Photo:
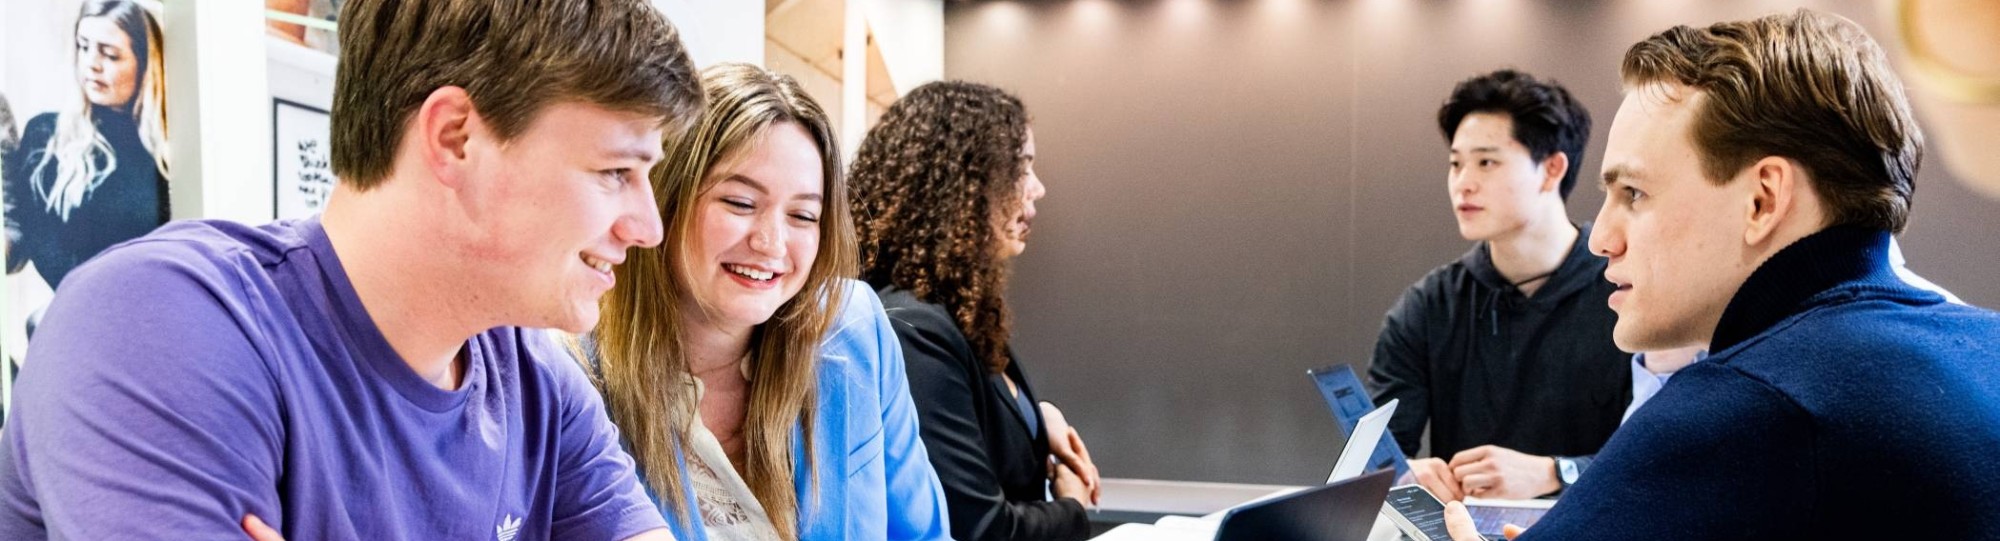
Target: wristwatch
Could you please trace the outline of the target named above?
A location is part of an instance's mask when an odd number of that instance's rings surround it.
[[[1559,492],[1566,490],[1578,480],[1582,472],[1588,465],[1587,459],[1576,457],[1564,457],[1558,456],[1554,458],[1557,475],[1560,486]]]

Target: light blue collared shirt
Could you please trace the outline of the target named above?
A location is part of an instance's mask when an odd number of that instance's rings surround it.
[[[1632,391],[1632,400],[1621,418],[1621,424],[1632,416],[1634,412],[1659,392],[1669,379],[1673,376],[1674,372],[1660,373],[1654,373],[1646,368],[1644,360],[1645,353],[1638,353],[1633,356],[1631,363]],[[1707,351],[1697,352],[1694,362],[1699,362],[1707,357]]]

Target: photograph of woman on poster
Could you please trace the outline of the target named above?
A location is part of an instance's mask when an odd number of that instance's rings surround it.
[[[24,124],[17,146],[4,158],[5,229],[8,242],[6,271],[14,281],[31,277],[21,274],[30,266],[53,291],[71,270],[109,246],[147,233],[168,218],[165,99],[166,79],[161,31],[152,12],[129,0],[92,0],[84,2],[73,24],[68,70],[50,70],[50,80],[33,84],[76,84],[78,96],[55,111],[36,114]],[[73,76],[67,80],[52,78],[61,73]]]

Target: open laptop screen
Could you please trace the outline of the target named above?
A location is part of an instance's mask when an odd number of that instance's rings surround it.
[[[1352,368],[1346,364],[1307,371],[1311,377],[1331,411],[1339,422],[1344,437],[1352,437],[1358,422],[1365,415],[1373,411],[1375,407]],[[1399,479],[1409,471],[1408,464],[1392,434],[1384,433],[1368,462],[1366,471],[1394,468]]]

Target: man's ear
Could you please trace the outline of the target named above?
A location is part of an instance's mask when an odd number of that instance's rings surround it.
[[[1767,156],[1750,165],[1732,182],[1750,182],[1749,205],[1744,240],[1747,245],[1755,246],[1769,242],[1785,223],[1800,218],[1792,215],[1799,213],[1802,201],[1798,198],[1812,196],[1801,190],[1810,189],[1797,163],[1783,157]]]
[[[1572,165],[1566,152],[1559,151],[1550,154],[1541,162],[1545,177],[1539,191],[1544,193],[1558,190],[1563,179]]]
[[[470,175],[468,159],[470,139],[480,120],[468,93],[462,87],[446,86],[435,90],[425,99],[412,120],[415,129],[413,135],[421,147],[425,167],[437,181],[452,189],[459,188]]]

